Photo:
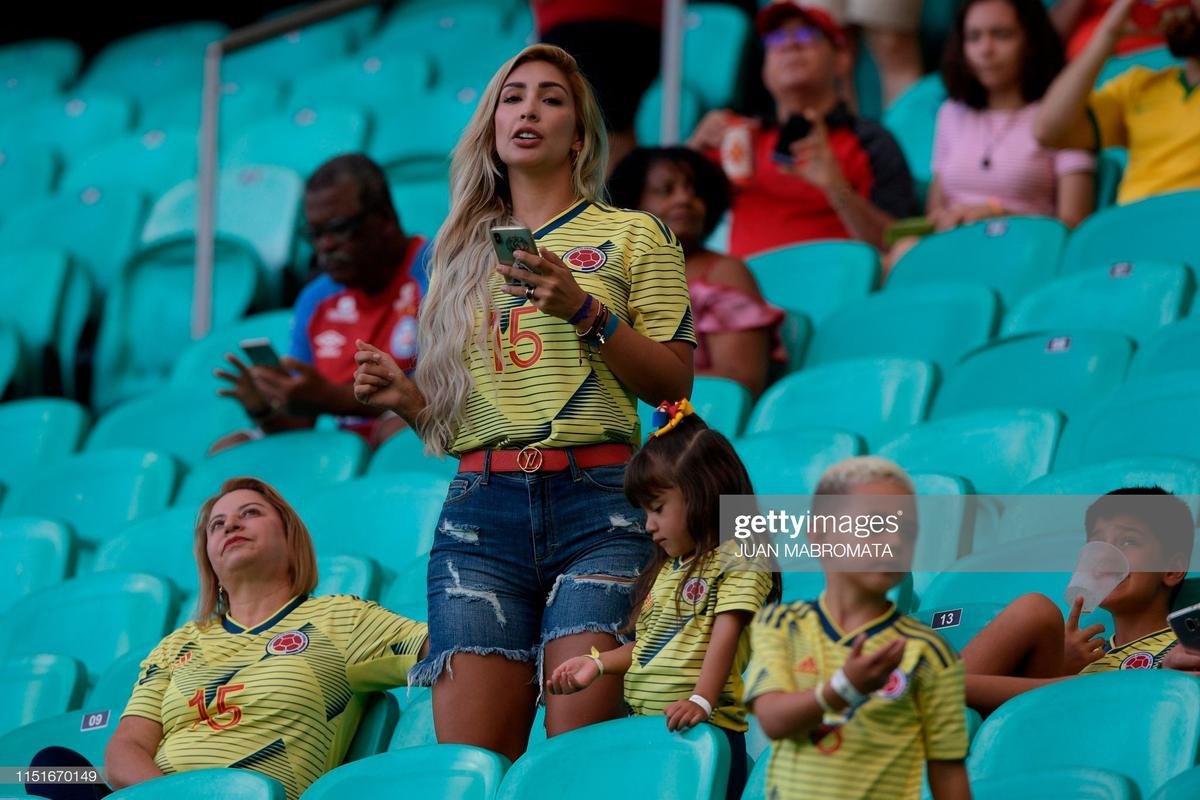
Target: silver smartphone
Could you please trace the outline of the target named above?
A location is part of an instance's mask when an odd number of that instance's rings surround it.
[[[280,358],[267,337],[242,340],[239,344],[240,348],[244,351],[251,364],[255,366],[270,367],[280,367]]]
[[[526,228],[518,226],[499,226],[490,229],[490,235],[494,249],[498,259],[501,263],[531,272],[536,271],[515,258],[514,252],[518,250],[535,254],[539,252],[532,233]],[[526,282],[513,278],[508,278],[505,282],[509,285],[530,286]]]
[[[1186,649],[1195,652],[1200,652],[1200,603],[1170,613],[1167,618],[1179,641]]]

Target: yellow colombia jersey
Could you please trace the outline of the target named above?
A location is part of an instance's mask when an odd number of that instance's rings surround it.
[[[1168,627],[1117,648],[1114,639],[1110,638],[1106,644],[1106,654],[1096,661],[1083,668],[1079,674],[1097,673],[1123,669],[1161,669],[1163,659],[1177,643],[1177,637],[1173,630]]]
[[[200,629],[192,621],[165,637],[142,663],[140,675],[123,716],[140,716],[162,724],[164,734],[154,761],[166,773],[212,767],[241,767],[278,779],[293,800],[322,774],[340,763],[360,720],[365,693],[406,684],[406,677],[427,637],[426,625],[398,616],[372,603],[348,596],[309,597],[301,595],[256,628],[247,630],[226,618]]]
[[[624,689],[626,700],[635,714],[661,714],[666,706],[675,701],[688,698],[695,692],[717,614],[741,610],[753,615],[762,607],[772,588],[772,576],[770,572],[744,570],[746,562],[733,555],[734,542],[727,542],[717,553],[711,554],[697,570],[684,581],[690,562],[672,561],[663,566],[639,614],[631,666],[625,676]],[[729,676],[714,707],[712,723],[737,732],[746,730],[742,674],[750,659],[749,625],[742,632]],[[743,566],[740,570],[726,569],[726,565]]]
[[[767,800],[797,798],[898,800],[919,797],[926,760],[960,760],[967,754],[963,666],[951,648],[932,630],[893,609],[854,630],[842,632],[817,601],[768,606],[759,613],[752,626],[753,657],[748,674],[746,702],[767,693],[811,690],[830,677],[849,657],[855,637],[867,634],[864,652],[870,653],[901,637],[908,639],[902,661],[885,686],[854,712],[826,715],[822,726],[810,734],[774,742],[767,778]]]
[[[1089,108],[1101,147],[1129,147],[1128,167],[1120,184],[1118,202],[1125,204],[1156,194],[1200,187],[1200,90],[1188,83],[1183,68],[1179,66],[1158,70],[1135,66],[1091,94]]]
[[[485,358],[472,343],[466,353],[474,385],[468,398],[464,421],[450,449],[455,455],[480,448],[513,448],[532,444],[554,448],[605,442],[638,443],[637,397],[622,387],[599,355],[581,358],[581,345],[574,328],[565,321],[542,313],[524,298],[504,294],[502,277],[491,273],[491,298],[499,317],[500,333],[492,338]],[[580,200],[534,234],[539,246],[550,249],[571,267],[581,288],[606,304],[623,321],[654,341],[695,341],[681,247],[671,230],[651,215]]]

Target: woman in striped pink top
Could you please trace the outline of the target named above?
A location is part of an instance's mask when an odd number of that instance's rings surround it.
[[[1041,97],[1064,63],[1063,47],[1040,0],[968,0],[961,8],[944,57],[942,73],[950,97],[939,110],[927,212],[940,231],[987,218],[1010,215],[1055,216],[1068,225],[1075,226],[1094,209],[1094,160],[1091,154],[1082,151],[1052,150],[1040,146],[1031,131]]]

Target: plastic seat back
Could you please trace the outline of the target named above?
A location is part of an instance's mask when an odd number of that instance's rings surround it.
[[[352,595],[372,602],[378,599],[381,576],[379,565],[371,558],[339,553],[318,555],[319,582],[313,593],[317,596],[330,595]]]
[[[51,654],[38,654],[0,660],[0,686],[7,700],[0,709],[0,733],[49,717],[60,714],[78,706],[82,700],[86,682],[86,672],[82,664],[71,657]]]
[[[684,78],[699,90],[704,108],[727,108],[740,100],[741,91],[742,67],[752,28],[749,17],[739,8],[720,3],[693,3],[688,6],[684,21],[682,70]]]
[[[1085,464],[1119,457],[1142,456],[1171,456],[1200,460],[1200,424],[1194,412],[1200,399],[1200,373],[1179,372],[1167,374],[1129,383],[1113,394],[1080,422],[1077,439],[1080,444],[1076,458],[1070,464]]]
[[[1109,268],[1121,262],[1155,261],[1186,264],[1199,269],[1193,238],[1189,232],[1200,204],[1200,191],[1193,190],[1160,195],[1136,202],[1109,208],[1092,215],[1072,233],[1063,256],[1062,273],[1084,270]]]
[[[65,579],[74,565],[75,543],[68,527],[60,522],[30,517],[1,517],[0,522],[0,605],[0,615],[16,601],[26,595],[56,584]]]
[[[294,30],[231,54],[222,63],[222,73],[227,78],[235,81],[252,79],[291,80],[296,76],[311,72],[344,57],[350,43],[349,31],[337,26],[315,25]]]
[[[99,765],[104,763],[105,748],[117,726],[122,707],[100,709],[87,707],[82,711],[71,711],[37,721],[0,735],[0,755],[7,764],[18,765],[27,765],[31,763],[34,755],[43,748],[51,746],[67,747],[81,754],[92,764]]]
[[[427,56],[418,52],[383,52],[371,50],[298,76],[292,86],[289,102],[291,110],[345,106],[363,108],[375,117],[380,117],[409,102],[431,87],[434,76],[433,64]]]
[[[368,119],[361,110],[347,107],[335,107],[315,109],[305,107],[291,114],[264,119],[250,126],[231,144],[228,155],[228,164],[236,165],[272,164],[290,169],[302,175],[310,174],[325,161],[335,156],[363,150],[369,129]]]
[[[181,128],[168,129],[149,127],[139,133],[116,139],[71,165],[61,181],[66,191],[82,191],[92,186],[107,190],[122,190],[139,192],[151,198],[160,196],[177,184],[194,176],[197,170],[197,146],[195,129]]]
[[[1168,324],[1147,338],[1138,351],[1133,363],[1132,374],[1138,376],[1149,376],[1176,371],[1200,371],[1200,315],[1193,314],[1190,318]]]
[[[197,522],[198,507],[179,506],[137,521],[126,527],[99,547],[92,569],[96,572],[113,571],[131,573],[153,573],[169,579],[174,586],[187,594],[199,589],[198,569],[193,550],[194,529]]]
[[[43,38],[23,40],[0,47],[0,72],[9,77],[20,77],[28,75],[46,76],[52,78],[58,86],[65,86],[75,77],[83,58],[82,48],[71,40]]]
[[[746,466],[757,495],[786,495],[807,494],[813,490],[824,471],[836,462],[865,452],[865,446],[858,436],[843,431],[811,429],[796,429],[742,438],[734,443],[735,449]]]
[[[0,441],[5,442],[5,454],[0,463],[0,483],[10,485],[19,482],[32,470],[65,458],[77,450],[89,425],[90,415],[86,409],[73,401],[57,398],[35,398],[0,404]]]
[[[9,215],[22,209],[30,202],[50,195],[57,170],[57,163],[52,149],[48,145],[18,141],[0,143],[0,221],[6,219]]]
[[[457,800],[494,800],[509,762],[505,758],[490,751],[465,745],[441,744],[431,746],[392,751],[372,756],[332,770],[313,784],[302,796],[307,800],[331,800],[352,796],[372,796],[391,791],[398,775],[403,775],[405,790],[416,796],[446,798]]]
[[[1071,797],[1080,800],[1140,800],[1141,795],[1136,786],[1128,777],[1105,769],[1065,767],[1058,769],[1041,769],[1022,774],[993,777],[972,782],[972,796],[977,800],[1004,800],[1015,797],[1027,798],[1031,800],[1056,800],[1063,797]]]
[[[245,355],[240,348],[240,342],[247,339],[267,338],[279,355],[286,355],[290,349],[291,309],[282,309],[251,315],[225,324],[212,330],[201,340],[192,342],[179,356],[171,372],[170,384],[176,387],[189,387],[194,391],[214,392],[227,384],[213,376],[213,369],[231,369],[225,358],[225,354],[233,354],[246,363]]]
[[[414,432],[406,430],[393,435],[377,449],[371,459],[368,469],[369,474],[405,472],[425,472],[448,479],[458,471],[458,459],[448,455],[441,458],[430,457],[424,454],[424,445]]]
[[[235,430],[250,427],[252,423],[236,400],[221,397],[200,395],[192,388],[166,387],[113,407],[98,420],[88,439],[87,447],[89,451],[126,447],[144,448],[171,455],[188,466],[203,459],[212,445],[218,438]]]
[[[49,99],[9,115],[0,124],[0,141],[19,141],[51,145],[68,163],[95,147],[120,136],[129,130],[134,118],[134,107],[130,100],[117,95],[95,92],[94,93]]]
[[[126,787],[110,795],[115,800],[175,800],[180,797],[219,797],[223,800],[286,800],[287,795],[283,784],[273,778],[261,773],[239,768],[210,768],[175,773]]]
[[[391,194],[402,225],[405,231],[411,234],[419,234],[431,239],[435,236],[449,214],[450,202],[450,185],[444,180],[414,180],[391,184]]]
[[[874,248],[857,242],[831,241],[791,245],[756,254],[746,260],[766,300],[787,309],[802,312],[818,325],[836,310],[851,302],[866,297],[878,283],[880,272],[878,255]]]
[[[148,650],[133,650],[116,659],[98,676],[87,695],[84,707],[92,709],[112,709],[118,714],[128,702],[139,676],[141,663],[150,654]]]

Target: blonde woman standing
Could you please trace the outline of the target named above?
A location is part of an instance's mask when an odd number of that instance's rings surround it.
[[[543,676],[577,653],[618,646],[634,580],[653,554],[642,512],[629,504],[623,493],[624,469],[638,439],[637,398],[653,404],[690,393],[695,342],[681,248],[673,232],[649,214],[616,209],[601,202],[607,149],[601,112],[573,58],[560,48],[537,44],[524,50],[494,75],[453,155],[453,207],[434,244],[431,286],[421,313],[420,359],[413,381],[405,377],[387,354],[361,343],[355,389],[360,401],[393,410],[420,432],[430,452],[459,456],[461,470],[451,482],[428,567],[430,654],[411,671],[413,685],[432,685],[438,741],[481,745],[515,759],[524,751]],[[597,681],[598,692],[545,698],[548,736],[623,714],[621,678],[610,675]],[[533,272],[499,265],[489,238],[490,227],[521,225],[532,231],[541,252],[516,254]]]

